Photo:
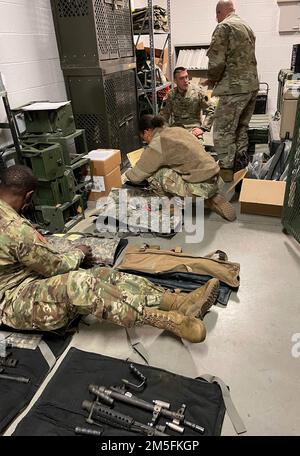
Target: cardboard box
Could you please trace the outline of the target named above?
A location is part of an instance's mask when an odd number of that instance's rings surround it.
[[[119,165],[114,170],[109,173],[105,175],[101,176],[93,175],[93,186],[92,190],[89,195],[89,201],[95,201],[102,197],[107,196],[110,192],[112,188],[121,188],[122,184],[121,175]]]
[[[104,176],[108,174],[117,168],[121,163],[121,155],[120,150],[104,149],[98,149],[96,150],[90,151],[86,157],[90,158],[92,166],[92,170],[93,176]]]
[[[169,76],[167,75],[168,65],[168,60],[169,56],[168,53],[168,49],[167,46],[164,50],[155,48],[154,50],[155,54],[155,64],[159,66],[165,76]],[[144,47],[144,48],[150,59],[150,48],[148,47]]]
[[[242,182],[242,185],[239,199],[241,212],[251,214],[281,217],[282,213],[285,195],[286,182],[282,181],[264,180],[247,178],[248,172],[248,167],[235,173],[233,178],[233,182],[227,191],[228,194],[236,187],[238,183]]]
[[[245,177],[247,177],[248,172],[248,168],[247,167],[233,174],[233,182],[229,188],[228,189],[226,193],[230,193]]]
[[[243,181],[239,200],[240,204],[241,213],[243,213],[281,217],[284,201],[286,182],[280,181],[250,179],[244,178]]]

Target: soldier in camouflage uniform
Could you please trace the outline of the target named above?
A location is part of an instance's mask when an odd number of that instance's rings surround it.
[[[67,253],[59,253],[36,231],[28,221],[19,215],[30,200],[37,185],[37,181],[32,174],[31,170],[23,166],[17,165],[6,169],[1,177],[0,192],[0,322],[10,327],[22,330],[54,330],[65,326],[77,315],[92,314],[101,320],[108,320],[118,325],[129,327],[135,324],[148,324],[171,332],[192,342],[202,342],[205,338],[205,326],[199,317],[203,317],[204,312],[214,303],[218,294],[218,282],[215,278],[205,286],[187,295],[176,296],[151,283],[146,279],[122,273],[106,267],[99,267],[85,270],[80,268],[91,256],[91,250],[89,246],[80,245]]]
[[[212,124],[215,107],[215,104],[209,100],[203,88],[190,83],[188,73],[186,69],[182,67],[177,67],[174,71],[174,80],[177,86],[169,92],[166,97],[161,108],[160,115],[164,118],[165,122],[171,126],[178,126],[183,127],[186,129],[199,139],[202,144],[203,140],[203,133],[206,131],[210,131]],[[206,114],[204,122],[202,122],[202,114]]]
[[[254,111],[257,93],[259,86],[255,53],[255,36],[251,29],[235,12],[232,0],[220,0],[217,5],[216,11],[218,24],[213,34],[211,44],[207,54],[209,58],[208,78],[215,86],[212,94],[219,97],[219,102],[215,112],[214,123],[214,144],[219,160],[220,167],[232,170],[234,166],[235,160],[247,155],[248,145],[248,137],[247,133],[250,120]]]
[[[131,182],[138,184],[145,180],[149,182],[151,190],[159,196],[200,197],[204,199],[206,207],[213,210],[227,220],[231,221],[235,220],[236,216],[233,206],[219,193],[222,180],[219,176],[220,168],[213,158],[209,155],[195,137],[179,127],[164,128],[164,120],[161,116],[145,115],[140,120],[139,129],[142,138],[149,146],[134,167],[126,172],[126,176]]]

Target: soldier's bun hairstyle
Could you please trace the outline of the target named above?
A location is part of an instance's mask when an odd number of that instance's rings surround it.
[[[158,128],[163,128],[164,126],[164,118],[160,116],[155,116],[150,114],[146,114],[141,117],[139,123],[139,131],[142,133],[146,130]]]
[[[21,165],[15,165],[10,167],[3,170],[0,175],[0,189],[3,191],[10,192],[14,193],[18,195],[23,195],[31,191],[36,190],[38,182],[31,169],[25,166]]]

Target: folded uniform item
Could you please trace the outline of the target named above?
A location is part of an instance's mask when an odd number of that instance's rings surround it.
[[[116,260],[122,251],[128,244],[127,240],[100,238],[95,235],[90,235],[82,233],[71,233],[66,234],[52,235],[46,237],[47,241],[58,251],[62,253],[67,252],[71,249],[79,245],[85,245],[91,247],[93,252],[94,260],[95,265],[100,265],[113,266]]]
[[[133,26],[134,32],[145,31],[149,31],[149,8],[146,7],[144,8],[135,9],[132,14],[133,22]],[[169,29],[166,9],[156,5],[153,8],[153,15],[154,23],[153,25],[155,30],[161,30],[167,32],[169,31]]]
[[[173,236],[182,229],[183,218],[182,217],[182,201],[173,197],[171,205],[169,198],[165,196],[159,198],[146,189],[127,185],[127,186],[121,189],[112,189],[108,197],[100,199],[97,205],[97,213],[98,217],[96,223],[98,233],[114,233],[121,232],[130,234],[145,233],[152,233],[158,236],[163,235],[168,235]]]

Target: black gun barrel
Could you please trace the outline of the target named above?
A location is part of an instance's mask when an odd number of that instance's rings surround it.
[[[30,379],[31,378],[19,376],[15,376],[4,374],[0,374],[0,379],[8,380],[17,382],[22,383],[29,383]]]
[[[90,413],[91,413],[91,418],[102,423],[108,424],[114,427],[131,431],[134,431],[145,435],[152,436],[169,436],[153,427],[146,425],[137,421],[133,418],[111,409],[99,403],[94,402],[84,401],[82,404],[82,408]]]
[[[155,410],[153,404],[147,402],[141,399],[137,398],[132,395],[133,396],[129,396],[110,390],[103,386],[89,385],[89,391],[97,396],[101,399],[102,394],[103,395],[118,400],[121,402],[151,411]]]

